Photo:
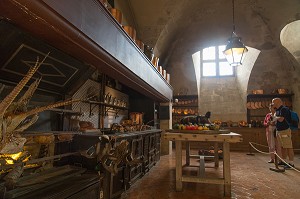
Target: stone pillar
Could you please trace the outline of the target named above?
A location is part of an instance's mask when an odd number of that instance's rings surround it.
[[[168,103],[161,103],[160,106],[161,106],[160,108],[164,107],[164,110],[166,110],[166,107],[169,107],[168,112],[169,117],[164,117],[160,118],[160,129],[162,129],[161,144],[161,155],[167,155],[171,154],[172,150],[172,141],[168,141],[163,138],[165,136],[163,136],[165,132],[164,130],[167,129],[172,129],[172,103],[170,102]],[[166,116],[165,113],[164,111],[164,116]],[[161,117],[161,114],[160,115]]]

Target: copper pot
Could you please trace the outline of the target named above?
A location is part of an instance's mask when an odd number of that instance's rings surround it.
[[[122,15],[121,11],[115,8],[109,8],[109,10],[112,16],[121,24],[122,22]]]
[[[130,118],[133,124],[143,124],[143,113],[135,112],[131,112],[130,114],[129,112]]]
[[[288,93],[288,89],[286,89],[280,88],[282,89],[278,89],[278,94],[287,94]]]
[[[158,70],[161,75],[162,75],[163,71],[163,70],[162,66],[158,66]]]
[[[135,41],[136,39],[136,30],[130,26],[123,26],[123,28],[130,37]]]
[[[158,68],[159,58],[158,57],[154,57],[152,60],[152,64],[157,68]]]
[[[144,51],[144,43],[140,40],[136,39],[135,41],[138,46],[141,50],[143,53]]]

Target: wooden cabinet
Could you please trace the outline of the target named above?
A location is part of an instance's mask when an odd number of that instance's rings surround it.
[[[231,151],[248,152],[256,152],[249,144],[249,142],[257,143],[258,145],[254,144],[254,146],[258,148],[259,150],[267,152],[268,150],[267,145],[268,147],[266,136],[266,132],[265,128],[259,128],[239,127],[231,127],[228,129],[232,132],[237,133],[242,135],[243,141],[238,143],[235,143],[230,146],[231,147]],[[292,137],[293,147],[294,149],[298,149],[300,148],[300,141],[299,143],[300,135],[300,130],[293,130],[292,133]],[[299,151],[295,150],[294,153],[299,153]]]
[[[173,101],[172,118],[172,123],[174,124],[179,123],[181,119],[185,116],[194,115],[198,115],[198,96],[196,95],[179,95],[173,97]]]
[[[130,150],[134,159],[143,160],[143,136],[141,135],[137,135],[139,136],[134,137],[131,142]],[[128,187],[129,187],[140,178],[143,174],[143,168],[141,164],[137,164],[139,165],[129,165],[127,166],[128,172],[128,177],[127,181],[128,183]]]
[[[267,113],[269,113],[269,104],[271,103],[272,99],[278,97],[282,99],[284,103],[284,105],[290,107],[288,108],[292,108],[292,98],[293,94],[249,94],[247,97],[247,122],[256,124],[257,123],[261,123],[264,119]]]

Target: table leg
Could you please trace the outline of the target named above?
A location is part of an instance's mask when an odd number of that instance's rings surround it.
[[[224,195],[227,196],[231,196],[231,180],[230,163],[230,147],[228,142],[224,142],[223,145],[223,166],[224,184]]]
[[[188,141],[186,141],[186,166],[189,166],[190,164],[190,142]]]
[[[218,148],[218,144],[216,141],[214,144],[214,156],[215,166],[216,168],[219,167],[219,159]]]
[[[175,141],[176,164],[176,191],[182,191],[182,142],[180,141]]]

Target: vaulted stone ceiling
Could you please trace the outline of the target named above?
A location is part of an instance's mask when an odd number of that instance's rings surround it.
[[[169,60],[175,48],[184,48],[185,51],[195,52],[204,47],[214,44],[226,44],[227,37],[230,37],[232,29],[232,0],[142,0],[128,0],[131,9],[138,35],[143,42],[153,47],[155,51],[155,55],[159,57],[162,65],[167,65]],[[300,0],[235,0],[235,21],[237,34],[242,37],[242,41],[248,46],[261,50],[267,50],[278,47],[281,48],[280,35],[280,31],[289,23],[300,19]],[[290,48],[297,54],[300,49],[299,45],[296,47],[293,43],[288,44],[294,46]],[[183,39],[186,46],[177,46],[178,43],[182,44]]]
[[[235,0],[235,22],[237,35],[241,37],[244,44],[260,54],[251,60],[251,66],[246,64],[237,68],[236,78],[200,78],[196,78],[199,72],[195,71],[199,64],[195,66],[192,58],[193,54],[207,47],[215,45],[225,45],[232,32],[232,0],[127,0],[134,20],[132,25],[136,28],[138,38],[147,44],[153,47],[155,56],[160,58],[159,65],[163,66],[171,75],[171,84],[174,90],[174,95],[180,94],[182,89],[188,94],[199,94],[200,112],[212,111],[215,117],[234,120],[245,119],[247,110],[245,106],[247,95],[256,89],[263,89],[266,95],[278,88],[288,88],[293,95],[293,105],[296,111],[300,112],[300,91],[298,74],[300,73],[300,38],[299,34],[300,6],[300,0]]]

